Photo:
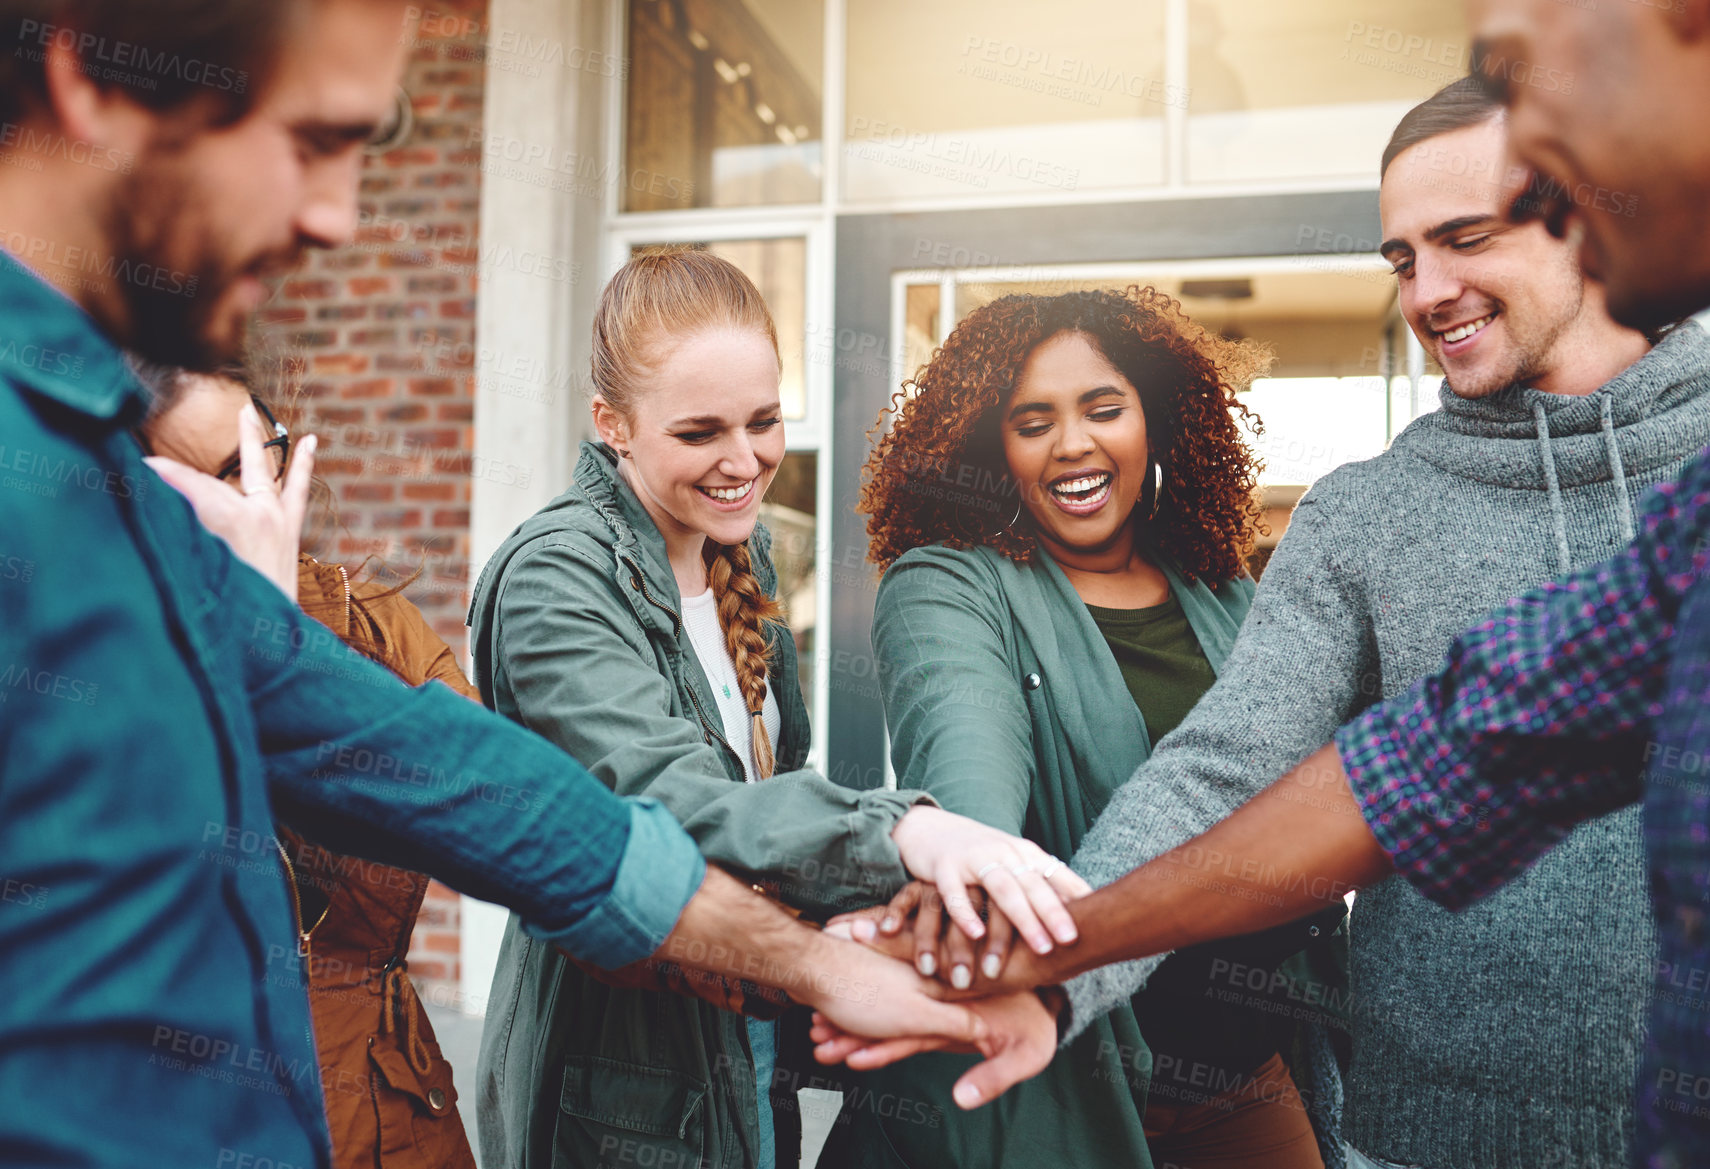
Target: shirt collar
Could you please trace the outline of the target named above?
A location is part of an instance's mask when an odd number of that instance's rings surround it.
[[[12,256],[0,251],[0,340],[0,378],[90,417],[130,424],[145,415],[149,402],[147,392],[136,378],[122,353],[82,308]]]

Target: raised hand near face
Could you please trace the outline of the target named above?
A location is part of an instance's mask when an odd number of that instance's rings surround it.
[[[241,472],[237,486],[171,458],[156,455],[145,460],[150,467],[188,500],[205,528],[226,541],[238,557],[279,587],[291,600],[296,601],[298,582],[298,558],[318,439],[311,435],[298,443],[281,482],[280,468],[264,447],[266,432],[254,407],[246,404],[238,420],[237,435]]]

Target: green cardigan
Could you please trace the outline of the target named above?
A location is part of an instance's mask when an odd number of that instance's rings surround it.
[[[787,629],[774,629],[771,684],[780,708],[779,774],[759,784],[746,784],[741,761],[727,744],[712,691],[682,628],[679,592],[659,533],[603,445],[584,444],[572,488],[513,532],[480,575],[470,615],[476,681],[493,708],[555,742],[621,795],[653,798],[670,810],[711,860],[747,877],[768,876],[782,898],[818,918],[887,898],[908,878],[889,832],[921,793],[849,790],[805,769],[810,727],[799,687],[794,643]],[[608,986],[571,965],[557,949],[528,937],[513,917],[502,943],[480,1054],[477,1103],[483,1162],[508,1169],[573,1169],[607,1162],[737,1169],[753,1164],[759,1144],[755,1082],[747,1029],[742,1017],[676,994]],[[785,1077],[773,1095],[781,1164],[797,1144],[794,1078]],[[768,592],[776,588],[766,529],[758,527],[749,544],[755,572]],[[786,1039],[797,1030],[805,1053],[805,1011],[792,1011],[785,1019]],[[817,1066],[796,1062],[796,1077],[816,1076]]]
[[[1060,568],[1043,553],[1030,565],[1017,564],[992,549],[934,546],[910,550],[885,574],[878,593],[873,634],[898,783],[927,791],[946,808],[1029,838],[1058,856],[1071,857],[1109,798],[1152,753],[1148,730],[1101,632]],[[1142,1126],[1152,1062],[1130,1006],[1125,1005],[1089,1026],[1044,1073],[973,1113],[963,1113],[950,1102],[949,1087],[973,1057],[924,1055],[862,1078],[846,1099],[850,1139],[834,1138],[821,1166],[1018,1169],[1151,1165]],[[1220,670],[1250,605],[1255,585],[1243,577],[1214,588],[1187,580],[1162,558],[1158,560],[1213,670]]]

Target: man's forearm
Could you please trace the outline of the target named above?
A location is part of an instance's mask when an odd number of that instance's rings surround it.
[[[1204,834],[1155,859],[1071,906],[1081,940],[1028,963],[1040,983],[1057,983],[1097,966],[1168,952],[1201,942],[1249,933],[1297,919],[1354,889],[1390,874],[1390,860],[1368,830],[1334,747],[1328,745]]]
[[[838,985],[839,978],[822,952],[826,943],[819,931],[805,924],[767,898],[715,866],[708,866],[703,884],[685,908],[675,928],[650,961],[673,962],[687,970],[728,979],[742,979],[760,986],[786,992],[799,1002],[813,1006],[828,996],[858,994],[860,989]]]
[[[743,979],[787,994],[796,1002],[813,1007],[834,1025],[877,1037],[934,1036],[963,1047],[981,1041],[986,1029],[976,1011],[939,1001],[943,989],[920,976],[908,962],[885,957],[851,941],[834,939],[807,925],[719,869],[709,866],[702,886],[684,910],[675,929],[654,957],[714,976]]]

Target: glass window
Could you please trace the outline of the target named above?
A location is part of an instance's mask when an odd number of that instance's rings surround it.
[[[1001,193],[1033,194],[1045,202],[1063,191],[1128,187],[1162,182],[1165,108],[1186,98],[1163,81],[1164,0],[1070,0],[1051,6],[1031,0],[859,0],[848,5],[844,198],[855,201],[927,196],[963,197]]]
[[[823,0],[631,0],[628,9],[628,57],[622,210],[637,211],[815,202],[820,199],[824,16]]]
[[[1243,0],[1188,0],[1189,69],[1188,74],[1187,174],[1191,182],[1332,177],[1375,178],[1381,153],[1397,121],[1410,107],[1468,71],[1469,44],[1462,6],[1433,0]]]
[[[941,288],[938,283],[926,284],[910,284],[905,291],[905,330],[902,374],[903,378],[911,378],[930,361],[932,354],[939,344]]]
[[[813,710],[814,654],[816,641],[818,576],[816,555],[818,454],[798,452],[786,456],[760,508],[760,516],[772,535],[772,554],[778,577],[778,599],[783,604],[797,648],[800,665],[800,684],[804,702]]]
[[[1285,485],[1308,486],[1343,463],[1373,458],[1386,447],[1386,381],[1381,376],[1332,378],[1260,378],[1243,397],[1244,404],[1263,421],[1263,434],[1248,437],[1250,444],[1264,463],[1260,476],[1261,486]]]
[[[770,308],[778,335],[781,369],[780,397],[786,420],[803,421],[807,413],[806,372],[806,240],[800,237],[771,239],[715,241],[701,245],[737,266],[752,280]]]

